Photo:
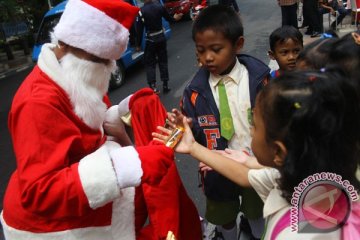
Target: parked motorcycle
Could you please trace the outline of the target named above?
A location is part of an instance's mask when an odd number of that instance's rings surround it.
[[[202,0],[201,3],[194,6],[192,6],[191,13],[191,19],[194,20],[195,20],[202,10],[206,8],[207,7],[207,3],[206,0]]]

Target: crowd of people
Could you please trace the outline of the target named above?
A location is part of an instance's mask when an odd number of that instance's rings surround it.
[[[292,26],[296,28],[307,28],[305,32],[306,35],[310,35],[312,37],[319,37],[324,30],[323,23],[323,15],[328,13],[335,17],[335,20],[330,23],[330,30],[336,30],[338,25],[343,23],[342,22],[346,16],[351,14],[351,10],[352,8],[350,0],[347,1],[337,0],[278,0],[278,3],[281,8],[282,20],[282,26],[288,25]],[[351,22],[355,25],[355,19]],[[298,26],[300,21],[302,26]]]
[[[360,238],[360,201],[358,194],[360,185],[358,171],[360,160],[360,31],[354,31],[342,37],[330,34],[304,46],[303,36],[287,14],[283,14],[283,26],[273,31],[269,37],[269,56],[278,63],[279,69],[273,71],[259,59],[241,52],[245,41],[243,23],[237,11],[223,4],[213,5],[202,10],[193,23],[192,33],[199,69],[184,90],[179,108],[167,113],[158,96],[154,80],[152,58],[148,56],[149,65],[147,70],[150,89],[142,89],[127,97],[118,104],[112,105],[107,95],[110,76],[115,67],[115,62],[127,47],[130,28],[140,9],[125,2],[109,0],[70,0],[52,34],[52,43],[43,45],[38,63],[19,88],[14,98],[8,121],[18,167],[11,177],[5,194],[1,222],[6,240],[32,239],[45,240],[116,240],[160,240],[199,240],[204,238],[198,211],[183,186],[174,162],[174,152],[189,154],[198,161],[206,202],[205,220],[216,226],[212,240],[237,240],[243,233],[250,239],[335,239],[354,240]],[[342,210],[348,210],[339,223],[326,232],[307,218],[299,218],[299,224],[308,220],[313,228],[306,233],[292,230],[290,209],[293,205],[294,191],[307,177],[321,173],[333,173],[348,183],[354,193],[347,208],[322,202],[323,206],[331,206],[323,211],[322,215],[339,217]],[[146,18],[157,17],[162,11],[160,6],[147,4],[142,10],[146,28]],[[159,24],[149,32],[149,37],[163,37]],[[163,91],[168,92],[168,74],[162,69]],[[146,8],[160,11],[154,16]],[[293,12],[291,5],[283,8]],[[240,213],[240,227],[236,222]],[[161,46],[167,48],[162,39]]]
[[[184,124],[185,135],[175,150],[181,153],[188,153],[200,162],[200,170],[204,176],[204,186],[206,198],[206,219],[216,227],[214,239],[234,240],[239,238],[234,221],[239,210],[243,213],[238,231],[243,232],[251,239],[329,239],[357,239],[360,235],[360,211],[358,193],[346,223],[328,232],[308,232],[305,236],[291,230],[289,212],[294,191],[301,181],[307,177],[320,172],[331,172],[348,179],[358,192],[359,187],[359,129],[358,122],[359,118],[360,32],[354,31],[340,38],[333,32],[323,34],[321,38],[304,46],[302,34],[296,27],[286,25],[274,30],[269,37],[269,56],[278,63],[279,69],[271,72],[257,60],[250,56],[239,54],[243,45],[244,40],[242,24],[235,13],[218,5],[205,10],[193,26],[193,38],[195,42],[198,60],[202,66],[185,89],[181,105],[181,111],[174,109],[170,119],[175,125]],[[241,187],[254,189],[263,201],[263,212],[260,218],[266,218],[266,225],[250,213],[259,206],[256,200],[243,189],[232,188],[234,183]],[[223,106],[221,98],[222,85],[225,85],[229,108],[232,120],[223,125]],[[162,127],[158,127],[163,133],[153,133],[158,140],[165,140],[171,131]],[[232,125],[233,130],[229,137],[222,133],[228,125]],[[235,199],[241,194],[241,208]],[[253,112],[253,118],[248,116],[249,110]],[[247,227],[243,226],[242,222],[247,222]],[[215,152],[210,150],[224,150]]]

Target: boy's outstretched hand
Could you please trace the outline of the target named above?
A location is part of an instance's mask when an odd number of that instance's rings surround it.
[[[182,122],[185,115],[182,114],[181,111],[175,108],[171,110],[173,111],[167,113],[166,127],[172,129],[173,129],[177,126],[183,126],[183,124]],[[191,118],[188,118],[187,120],[190,127],[190,129],[192,125],[192,121]]]
[[[191,130],[189,124],[190,119],[183,117],[182,124],[181,124],[184,129],[184,132],[182,138],[179,142],[175,147],[174,150],[179,153],[191,153],[192,148],[195,141]],[[157,128],[160,132],[159,133],[155,132],[152,133],[153,139],[164,143],[167,141],[172,132],[173,131],[162,126],[158,126]]]

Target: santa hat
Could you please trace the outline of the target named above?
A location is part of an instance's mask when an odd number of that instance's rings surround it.
[[[61,17],[58,24],[54,27],[54,36],[59,40],[69,45],[83,50],[100,58],[114,60],[118,59],[127,47],[129,36],[129,29],[140,9],[120,0],[69,0]]]

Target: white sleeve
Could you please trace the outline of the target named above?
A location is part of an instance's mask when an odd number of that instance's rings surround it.
[[[255,190],[263,201],[265,202],[270,193],[271,190],[277,187],[277,185],[278,185],[276,181],[280,176],[280,174],[277,169],[273,168],[264,168],[262,169],[253,169],[249,170],[248,174],[248,178],[250,183]]]
[[[120,117],[125,115],[130,111],[129,107],[129,103],[132,96],[132,94],[130,95],[121,101],[118,105],[118,112],[120,116]]]
[[[109,149],[110,154],[116,174],[118,183],[120,188],[134,187],[140,185],[143,172],[141,166],[141,161],[138,154],[137,150],[132,146],[125,147]]]
[[[89,202],[91,208],[95,209],[104,205],[112,201],[120,196],[120,192],[116,175],[108,150],[107,145],[112,144],[109,142],[107,142],[94,152],[86,156],[80,160],[78,168],[79,175],[82,186]],[[120,145],[117,145],[120,149]]]
[[[131,94],[120,102],[118,105],[114,105],[107,109],[105,116],[105,120],[106,122],[115,123],[123,116],[124,116],[130,111],[129,107],[129,103],[132,96],[132,94]]]

